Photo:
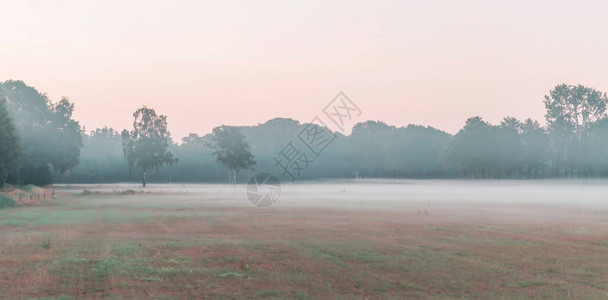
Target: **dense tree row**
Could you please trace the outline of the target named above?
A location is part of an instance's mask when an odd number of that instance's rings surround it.
[[[368,121],[356,124],[348,137],[338,133],[319,156],[309,150],[298,135],[312,125],[281,117],[255,126],[220,126],[207,135],[190,134],[178,143],[172,140],[168,130],[167,118],[144,106],[134,113],[133,129],[120,132],[110,128],[103,128],[84,133],[77,122],[72,119],[73,105],[66,97],[54,104],[44,95],[20,81],[7,81],[0,84],[0,182],[46,184],[53,178],[57,182],[114,182],[139,181],[144,173],[151,182],[226,182],[226,178],[243,181],[253,172],[263,171],[275,174],[283,179],[353,178],[524,178],[583,177],[608,177],[608,99],[605,93],[583,86],[558,85],[545,98],[547,127],[529,118],[522,121],[508,117],[498,124],[490,124],[478,116],[467,119],[463,128],[454,136],[431,127],[412,125],[397,128],[378,121]],[[283,166],[281,161],[288,158],[297,163]]]
[[[54,103],[50,101],[46,95],[20,81],[10,81],[0,82],[0,94],[6,100],[5,104],[19,140],[18,145],[10,150],[3,150],[0,155],[4,156],[8,153],[17,152],[20,159],[10,159],[19,164],[18,168],[8,174],[7,182],[17,184],[31,184],[44,185],[50,183],[52,172],[63,174],[69,171],[78,164],[82,145],[82,131],[79,123],[71,118],[75,107],[67,98],[63,98],[58,102]],[[1,144],[6,147],[7,143],[2,139]],[[8,130],[3,127],[0,131]]]
[[[370,121],[357,125],[350,136],[338,135],[337,139],[318,157],[308,152],[310,163],[307,169],[302,171],[298,179],[371,177],[410,178],[426,178],[453,177],[454,173],[442,165],[439,159],[442,152],[450,141],[451,135],[432,128],[412,125],[398,128],[380,122]],[[192,134],[182,139],[180,145],[171,141],[168,150],[179,158],[179,162],[171,168],[161,167],[158,172],[148,173],[148,180],[152,182],[226,182],[228,178],[234,179],[233,171],[229,174],[224,166],[217,161],[223,158],[215,156],[217,135],[211,134],[203,136]],[[122,143],[120,134],[112,129],[105,128],[96,130],[85,135],[80,164],[70,172],[70,176],[57,176],[57,182],[119,182],[139,180],[141,173],[131,177],[121,151]],[[273,159],[292,140],[299,150],[306,151],[305,145],[297,143],[297,134],[307,126],[291,119],[278,118],[256,126],[235,127],[225,134],[235,134],[240,131],[249,145],[249,149],[255,157],[255,165],[252,164],[253,156],[239,161],[250,161],[246,164],[230,167],[231,170],[243,170],[238,178],[241,182],[248,179],[252,166],[256,171],[263,171],[280,175],[282,171]],[[227,152],[227,156],[248,155],[238,150],[235,154]],[[219,127],[214,131],[227,131],[229,127]],[[283,180],[290,179],[284,175]]]
[[[6,99],[0,95],[0,187],[4,186],[9,176],[14,176],[17,174],[19,167],[19,161],[21,154],[21,150],[19,146],[19,141],[11,118],[6,107]]]
[[[445,163],[450,164],[458,169],[463,176],[471,178],[527,178],[550,177],[603,177],[608,176],[608,119],[606,112],[608,99],[605,93],[579,85],[573,86],[563,84],[555,87],[545,98],[547,128],[543,128],[536,122],[529,119],[521,122],[513,118],[505,118],[500,125],[491,125],[477,117],[468,119],[464,127],[455,136],[445,152]]]

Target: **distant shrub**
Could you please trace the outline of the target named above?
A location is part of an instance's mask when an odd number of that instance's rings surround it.
[[[51,243],[50,238],[45,239],[41,245],[42,248],[47,249],[47,250],[51,248]]]
[[[37,186],[30,184],[27,185],[7,185],[8,188],[12,188],[17,189],[23,191],[29,192],[30,191]]]
[[[102,193],[98,191],[93,191],[85,189],[84,188],[82,194],[85,195],[97,195]]]
[[[18,206],[16,202],[11,198],[7,196],[3,195],[0,195],[0,209],[7,208],[16,207]]]
[[[29,185],[21,186],[19,186],[19,190],[20,189],[24,191],[30,191],[37,186],[30,184]]]

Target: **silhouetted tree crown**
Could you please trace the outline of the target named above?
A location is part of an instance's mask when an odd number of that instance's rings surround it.
[[[22,153],[18,175],[14,177],[9,177],[9,181],[19,184],[31,184],[44,185],[51,182],[51,168],[61,174],[66,172],[78,165],[82,143],[82,130],[78,122],[71,117],[75,106],[65,97],[56,103],[51,102],[46,95],[20,81],[10,80],[0,83],[0,92],[7,98],[7,108],[11,117],[14,122],[17,134],[21,140]]]
[[[9,115],[6,105],[7,101],[1,94],[0,96],[0,188],[4,186],[9,176],[16,176],[19,168],[19,162],[21,155],[21,149],[14,125]]]
[[[133,128],[130,132],[125,129],[121,133],[123,153],[128,165],[130,173],[136,168],[143,170],[143,185],[146,186],[146,172],[154,170],[158,172],[159,168],[164,165],[172,166],[178,161],[168,149],[170,141],[170,135],[167,129],[167,123],[166,116],[162,115],[157,115],[154,110],[144,106],[136,111],[133,115]]]
[[[254,156],[251,152],[251,147],[247,142],[244,135],[237,128],[229,126],[220,126],[213,129],[210,144],[209,146],[215,150],[212,154],[216,157],[216,160],[228,169],[230,174],[229,179],[234,185],[236,182],[236,174],[241,170],[249,169],[256,164]]]

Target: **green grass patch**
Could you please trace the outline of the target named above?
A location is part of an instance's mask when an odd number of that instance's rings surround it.
[[[208,212],[197,212],[162,210],[150,210],[120,209],[88,210],[77,208],[58,208],[50,209],[46,207],[33,207],[23,210],[0,213],[0,225],[20,226],[29,225],[35,226],[58,225],[90,224],[102,222],[109,224],[134,223],[142,223],[155,222],[161,219],[214,218],[218,213]],[[13,200],[5,196],[0,196],[0,209],[19,206]]]
[[[34,187],[36,187],[35,185],[31,185],[31,184],[23,186],[19,185],[14,185],[8,184],[7,183],[6,188],[9,188],[21,190],[27,192],[31,191]]]
[[[16,202],[11,198],[5,195],[0,195],[0,209],[17,207],[18,206]]]
[[[271,290],[267,289],[262,291],[258,294],[258,297],[263,299],[272,298],[277,298],[281,296],[281,294],[280,292],[275,290]]]
[[[228,271],[229,272],[225,272],[218,275],[218,277],[222,278],[237,277],[247,277],[247,274],[242,273],[238,272]]]
[[[96,213],[92,211],[78,210],[70,210],[60,209],[50,210],[46,208],[35,207],[37,208],[30,208],[8,213],[0,213],[0,225],[11,225],[15,226],[30,225],[34,225],[38,226],[43,225],[61,225],[82,224],[93,223],[97,221]]]

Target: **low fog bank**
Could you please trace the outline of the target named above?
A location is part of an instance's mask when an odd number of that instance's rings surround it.
[[[302,206],[321,207],[351,206],[372,208],[393,207],[414,204],[478,204],[521,205],[544,204],[559,205],[563,204],[585,207],[608,207],[608,180],[598,179],[578,180],[386,180],[374,179],[372,180],[348,180],[298,181],[294,183],[282,183],[278,207]],[[197,200],[220,199],[226,203],[248,205],[246,193],[246,185],[212,184],[153,184],[143,189],[137,184],[124,183],[120,184],[87,184],[53,185],[61,191],[76,194],[86,191],[111,193],[130,190],[144,192],[152,195],[173,194],[183,194]]]

